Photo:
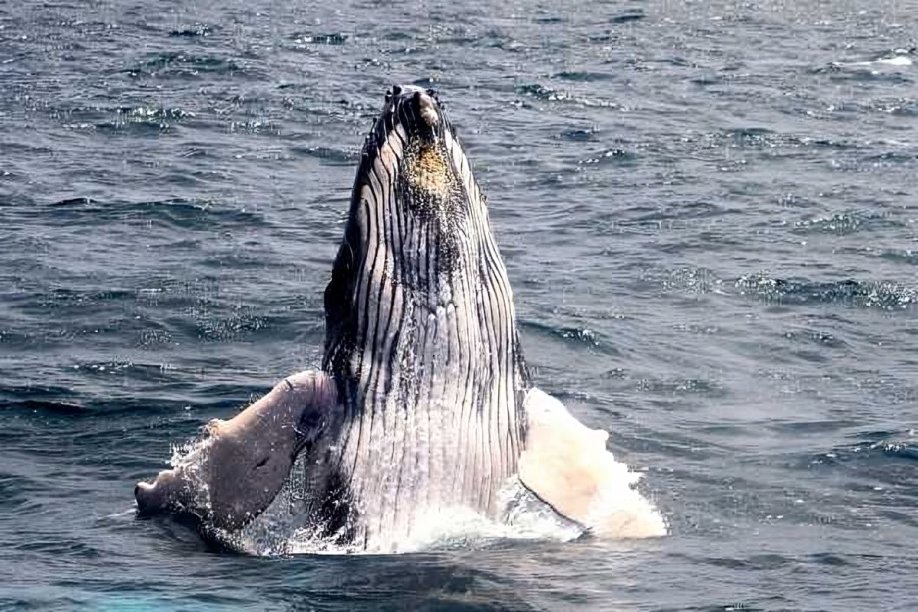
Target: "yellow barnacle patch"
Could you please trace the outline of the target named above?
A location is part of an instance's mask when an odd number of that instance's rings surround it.
[[[416,144],[408,150],[407,160],[406,177],[413,187],[433,195],[445,196],[449,193],[451,182],[449,163],[442,151],[436,145]]]

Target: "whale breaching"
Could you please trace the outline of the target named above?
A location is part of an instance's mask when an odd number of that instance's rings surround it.
[[[304,517],[323,538],[362,550],[394,550],[413,533],[419,516],[447,508],[465,508],[491,518],[501,515],[499,491],[514,477],[554,511],[596,534],[648,536],[666,533],[661,517],[628,485],[623,492],[643,502],[646,513],[628,513],[614,497],[623,493],[609,484],[623,469],[605,449],[606,433],[583,426],[559,402],[534,387],[522,353],[510,282],[489,222],[488,203],[472,173],[471,165],[435,92],[414,87],[393,86],[366,140],[354,183],[346,227],[324,295],[326,334],[321,369],[292,375],[229,421],[212,420],[193,451],[151,483],[139,482],[134,491],[140,513],[172,512],[194,516],[208,533],[231,533],[244,527],[267,508],[292,476],[293,463],[304,466],[295,473],[305,494]]]

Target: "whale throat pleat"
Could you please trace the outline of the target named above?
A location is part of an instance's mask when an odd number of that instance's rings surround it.
[[[490,227],[486,206],[464,152],[444,120],[437,123],[438,134],[419,136],[417,108],[407,103],[380,119],[367,140],[352,199],[351,213],[326,296],[327,329],[325,368],[340,378],[349,423],[340,446],[340,463],[354,510],[355,537],[366,542],[388,536],[395,540],[411,532],[413,519],[424,512],[462,506],[486,512],[495,509],[497,489],[514,473],[521,448],[521,420],[517,398],[518,363],[512,296],[503,263]]]

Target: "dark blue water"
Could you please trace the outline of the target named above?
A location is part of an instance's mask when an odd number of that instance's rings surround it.
[[[0,4],[0,608],[15,610],[897,610],[918,608],[918,127],[918,3],[913,1],[689,2],[392,2],[342,0],[319,7],[289,2],[22,1]],[[182,525],[134,518],[132,484],[166,466],[171,444],[190,439],[209,418],[229,416],[290,372],[318,365],[323,334],[322,293],[338,243],[360,146],[391,82],[436,86],[460,131],[485,191],[516,295],[524,347],[539,386],[562,399],[582,422],[609,430],[615,456],[646,473],[640,486],[668,518],[669,537],[634,541],[512,541],[401,556],[307,556],[260,558],[210,550]]]

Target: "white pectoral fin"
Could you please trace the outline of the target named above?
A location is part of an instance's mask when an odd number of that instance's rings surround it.
[[[230,530],[239,528],[263,511],[280,491],[300,450],[306,443],[314,441],[336,426],[341,414],[334,381],[322,372],[307,371],[284,378],[269,392],[229,420],[213,419],[206,425],[204,437],[193,444],[191,451],[179,460],[173,469],[160,472],[153,482],[139,482],[134,490],[139,511],[147,514],[165,511],[180,511],[196,515],[219,528]]]
[[[640,476],[630,471],[626,465],[615,461],[613,455],[606,450],[607,432],[588,428],[571,415],[560,401],[534,387],[527,394],[524,404],[528,427],[525,449],[519,460],[519,478],[526,487],[564,516],[581,524],[599,537],[653,537],[667,534],[663,518],[649,501],[633,488]]]

